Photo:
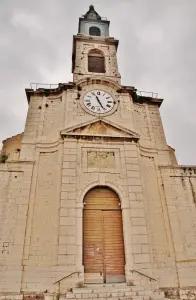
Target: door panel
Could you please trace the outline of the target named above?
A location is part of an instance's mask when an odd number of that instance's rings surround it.
[[[84,210],[84,257],[84,261],[85,283],[92,283],[90,282],[99,283],[103,283],[103,270],[104,272],[103,265],[104,264],[103,257],[103,218],[101,210]]]
[[[122,225],[122,217],[121,210],[114,211],[103,211],[104,219],[103,225],[104,235],[104,252],[105,268],[105,272],[106,282],[124,282],[125,278],[124,273],[125,275],[124,265],[125,267],[124,248],[123,234]]]

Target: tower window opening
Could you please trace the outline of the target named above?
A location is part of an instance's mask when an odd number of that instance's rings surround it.
[[[101,36],[101,32],[100,28],[93,26],[92,25],[89,29],[89,35],[94,36]]]
[[[105,73],[105,59],[103,54],[101,53],[103,52],[94,51],[94,50],[90,52],[88,56],[88,70],[89,72],[100,73]]]

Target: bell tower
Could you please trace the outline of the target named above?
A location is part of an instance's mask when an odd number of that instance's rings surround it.
[[[95,10],[93,5],[90,5],[88,12],[84,16],[79,19],[79,23],[78,34],[73,36],[73,46],[72,67],[73,77],[75,82],[85,77],[95,76],[98,77],[107,77],[107,78],[120,83],[120,75],[118,71],[117,55],[118,41],[113,38],[109,36],[109,28],[110,22],[106,19],[101,17]]]

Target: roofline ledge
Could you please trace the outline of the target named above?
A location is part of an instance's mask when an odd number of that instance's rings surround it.
[[[57,88],[38,88],[34,90],[35,89],[25,89],[25,93],[26,93],[28,104],[29,104],[31,96],[51,96],[58,95],[63,92],[62,91],[70,89],[73,89],[75,85],[75,83],[71,82],[67,82],[69,83],[59,83]],[[41,83],[40,85],[42,85]]]

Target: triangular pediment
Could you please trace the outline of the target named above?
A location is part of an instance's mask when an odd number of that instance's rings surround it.
[[[64,136],[73,136],[100,137],[120,138],[124,138],[137,140],[139,139],[139,135],[137,133],[113,123],[113,122],[103,119],[94,119],[94,120],[87,122],[74,126],[65,129],[65,130],[61,131],[61,135]]]

